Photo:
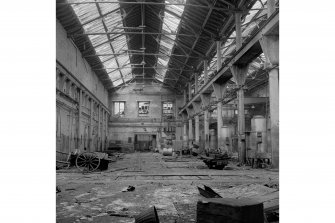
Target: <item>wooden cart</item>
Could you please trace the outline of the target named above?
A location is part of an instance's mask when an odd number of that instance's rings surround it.
[[[111,160],[108,158],[108,154],[99,152],[83,152],[67,153],[56,151],[56,157],[57,166],[61,165],[63,167],[67,168],[75,165],[80,171],[85,172],[92,172],[98,169],[103,170],[108,168],[108,164]]]

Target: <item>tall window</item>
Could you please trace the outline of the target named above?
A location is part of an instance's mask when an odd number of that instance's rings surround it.
[[[147,102],[138,102],[138,112],[139,116],[147,116],[149,113],[149,108],[150,102],[146,101]]]
[[[118,102],[114,102],[114,109],[113,114],[118,116],[122,116],[121,117],[125,115],[125,102],[119,101]]]

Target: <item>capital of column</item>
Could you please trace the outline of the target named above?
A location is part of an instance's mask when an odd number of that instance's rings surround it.
[[[269,62],[265,62],[264,65],[264,70],[269,71],[273,70],[274,69],[279,69],[279,65],[277,64],[273,64]]]

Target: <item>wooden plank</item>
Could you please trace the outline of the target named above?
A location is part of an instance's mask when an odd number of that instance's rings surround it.
[[[208,199],[201,199],[197,204],[197,223],[217,223],[221,222],[230,223],[245,223],[249,222],[256,223],[264,223],[263,204],[255,200],[246,198],[242,199],[224,198],[212,198]]]

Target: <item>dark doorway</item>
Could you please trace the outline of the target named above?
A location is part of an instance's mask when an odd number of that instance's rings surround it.
[[[152,145],[152,135],[146,134],[138,134],[136,135],[135,136],[135,150],[138,151],[142,152],[146,151],[150,151],[150,149]]]

